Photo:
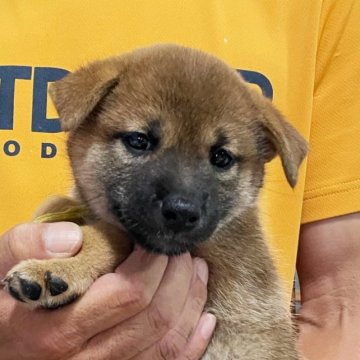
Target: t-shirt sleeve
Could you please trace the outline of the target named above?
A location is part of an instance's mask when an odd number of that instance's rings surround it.
[[[360,0],[331,0],[323,2],[323,6],[320,25],[314,89],[313,112],[309,146],[310,147],[307,165],[306,179],[302,217],[302,223],[310,222],[360,211],[360,41]]]

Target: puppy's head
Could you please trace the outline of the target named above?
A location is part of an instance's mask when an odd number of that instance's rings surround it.
[[[210,237],[215,230],[254,205],[263,180],[264,164],[279,154],[289,185],[295,186],[299,166],[306,153],[306,144],[293,127],[289,125],[265,98],[249,90],[237,72],[216,58],[198,51],[172,45],[163,45],[144,49],[91,64],[69,75],[52,86],[50,93],[60,116],[63,129],[69,131],[68,150],[78,190],[84,200],[95,215],[107,221],[122,225],[136,242],[148,250],[169,254],[176,254],[189,250],[197,243]]]

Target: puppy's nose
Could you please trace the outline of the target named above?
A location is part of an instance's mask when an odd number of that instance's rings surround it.
[[[198,225],[200,218],[201,213],[200,206],[193,201],[180,195],[170,194],[163,199],[161,211],[163,219],[164,225],[175,232],[179,232],[193,229]]]

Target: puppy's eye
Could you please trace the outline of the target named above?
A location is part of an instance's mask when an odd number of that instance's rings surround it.
[[[210,160],[211,164],[215,166],[224,170],[226,170],[230,168],[234,163],[234,159],[232,155],[229,152],[222,148],[215,148],[211,149],[210,154]]]
[[[150,138],[145,134],[138,132],[130,132],[132,133],[127,133],[122,135],[121,137],[126,146],[132,149],[139,151],[152,151],[156,143],[155,139]]]

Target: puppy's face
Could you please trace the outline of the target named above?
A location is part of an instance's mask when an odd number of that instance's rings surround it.
[[[254,205],[263,178],[264,164],[280,153],[289,183],[294,186],[298,167],[306,152],[305,142],[267,101],[249,90],[236,72],[220,61],[201,52],[176,46],[157,46],[92,64],[68,76],[53,86],[51,93],[65,129],[70,130],[68,148],[78,191],[93,213],[104,220],[123,226],[134,241],[148,250],[168,254],[178,254],[189,250],[199,242],[207,239],[221,226]]]

